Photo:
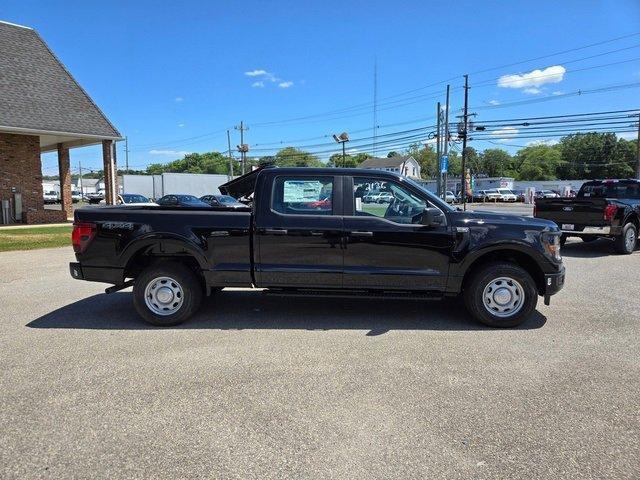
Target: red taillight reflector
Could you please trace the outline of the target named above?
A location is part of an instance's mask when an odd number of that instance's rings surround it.
[[[605,208],[604,213],[604,220],[607,221],[611,221],[614,217],[618,208],[616,205],[612,204],[608,204]]]
[[[80,222],[78,223],[74,223],[72,234],[72,242],[75,253],[82,253],[93,239],[96,233],[96,225],[92,223],[84,222]]]

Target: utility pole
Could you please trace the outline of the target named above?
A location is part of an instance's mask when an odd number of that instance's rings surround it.
[[[465,80],[464,93],[463,126],[463,132],[462,130],[463,139],[462,156],[461,160],[462,180],[462,184],[461,189],[463,205],[463,210],[466,210],[466,154],[467,138],[468,134],[467,130],[468,124],[468,75],[465,74],[464,77]]]
[[[638,116],[638,127],[636,155],[636,178],[640,180],[640,113]]]
[[[81,162],[79,159],[78,163],[79,175],[79,185],[82,198],[83,197],[84,197],[83,185],[82,178],[82,171]]]
[[[440,171],[441,155],[441,121],[440,123],[441,116],[440,112],[441,108],[440,102],[437,102],[437,122],[436,145],[436,167],[438,172],[437,177],[437,196],[442,198],[442,176]]]
[[[128,175],[129,171],[129,155],[128,140],[128,136],[125,136],[125,165],[127,173]]]
[[[447,85],[446,90],[446,104],[445,111],[444,134],[444,155],[448,157],[449,130],[449,99],[450,85]],[[448,176],[448,171],[446,171],[442,174],[443,178],[443,191],[446,197],[447,186]]]
[[[246,158],[246,154],[249,150],[248,145],[245,145],[244,140],[244,131],[248,130],[248,127],[244,126],[243,120],[241,121],[239,126],[235,126],[234,128],[240,131],[241,140],[240,141],[240,145],[238,146],[238,150],[241,154],[241,170],[243,176],[245,174]]]
[[[376,156],[377,148],[377,57],[374,57],[374,77],[373,100],[373,150],[372,152],[374,157]]]
[[[233,159],[231,151],[230,132],[231,131],[227,130],[228,147],[229,165],[229,169],[230,173],[229,175],[230,179],[232,179],[234,175],[233,166]]]

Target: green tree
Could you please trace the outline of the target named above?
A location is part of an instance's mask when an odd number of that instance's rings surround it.
[[[490,177],[514,176],[513,159],[507,151],[496,148],[484,150],[479,156],[479,171]]]
[[[298,149],[294,147],[286,147],[277,152],[274,158],[274,161],[277,166],[286,167],[321,167],[325,166],[317,157],[310,153]]]
[[[564,179],[584,179],[605,178],[621,172],[616,161],[620,158],[620,152],[624,147],[619,147],[618,139],[614,133],[604,133],[590,132],[585,134],[573,134],[563,137],[560,141],[559,145],[562,155],[563,164],[558,167],[558,175]]]
[[[556,171],[563,162],[561,151],[557,146],[541,145],[533,145],[519,150],[515,158],[515,164],[514,168],[516,173],[515,178],[518,180],[553,180],[557,178]]]
[[[395,151],[391,151],[387,153],[387,158],[391,158],[396,156],[400,156],[401,155],[397,152]]]
[[[437,175],[438,168],[435,149],[431,145],[421,146],[418,144],[412,144],[405,154],[412,156],[420,165],[421,169],[421,176],[426,179],[433,178]]]

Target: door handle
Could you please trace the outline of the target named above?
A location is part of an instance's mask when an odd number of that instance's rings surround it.
[[[268,234],[279,235],[287,235],[288,231],[285,229],[274,229],[266,228],[265,230],[264,228],[264,233]]]
[[[371,237],[373,236],[373,232],[371,231],[353,231],[348,235],[355,237]]]

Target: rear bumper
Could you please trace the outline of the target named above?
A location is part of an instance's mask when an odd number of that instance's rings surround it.
[[[596,226],[586,226],[581,230],[562,230],[562,234],[573,235],[609,235],[613,232],[610,226],[594,227]]]
[[[116,285],[122,284],[124,280],[124,270],[121,268],[95,267],[83,266],[77,262],[70,262],[69,267],[70,275],[75,279],[88,281],[108,283]]]

